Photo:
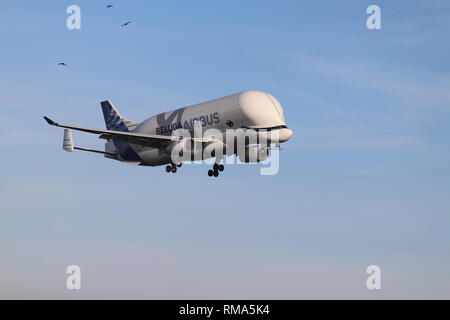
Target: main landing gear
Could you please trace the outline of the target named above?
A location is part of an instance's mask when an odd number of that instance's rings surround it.
[[[177,171],[177,167],[181,167],[182,165],[182,163],[175,165],[173,162],[171,165],[167,165],[165,169],[167,173],[171,173],[169,172],[176,173]]]
[[[222,172],[224,170],[224,166],[221,164],[217,164],[217,163],[213,165],[213,170],[209,170],[208,172],[208,176],[212,176],[217,177],[219,176],[219,172]]]

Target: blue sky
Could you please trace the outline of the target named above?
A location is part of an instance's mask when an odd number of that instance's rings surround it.
[[[0,3],[1,74],[0,83],[1,160],[0,173],[0,298],[434,298],[450,298],[450,167],[450,4],[446,1],[215,1],[4,1]],[[41,115],[49,115],[54,120],[94,127],[104,128],[99,102],[109,98],[128,119],[140,121],[160,112],[249,89],[269,91],[281,101],[294,136],[284,147],[279,174],[260,177],[258,165],[228,166],[218,180],[207,177],[208,166],[186,165],[176,175],[164,173],[164,168],[134,167],[82,152],[66,153],[61,148],[63,132],[45,124]],[[82,269],[82,291],[76,292],[65,290],[65,267],[77,263]],[[366,266],[377,263],[382,269],[382,290],[366,290]],[[382,9],[382,30],[369,31],[366,27],[366,7],[377,3]],[[65,25],[67,5],[79,4],[82,14],[81,30],[68,30]],[[75,144],[101,149],[103,141],[90,134],[74,133]],[[68,68],[55,66],[60,60],[69,64]],[[103,7],[111,2],[116,6],[109,11]],[[126,30],[119,25],[133,19]]]

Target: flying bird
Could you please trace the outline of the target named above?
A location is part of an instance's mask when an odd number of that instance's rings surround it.
[[[108,5],[107,4],[106,9],[114,7],[114,5]]]
[[[69,67],[68,66],[66,63],[62,62],[59,62],[61,63],[58,63],[58,65],[63,66]]]
[[[121,25],[121,27],[127,26],[133,21],[129,21]]]

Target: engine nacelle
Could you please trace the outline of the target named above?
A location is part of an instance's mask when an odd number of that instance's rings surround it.
[[[175,141],[169,144],[166,148],[166,151],[169,155],[173,152],[179,155],[179,156],[183,156],[184,153],[190,153],[193,151],[194,147],[192,140],[187,139],[183,139],[179,141]]]
[[[202,142],[195,142],[191,139],[181,139],[183,140],[173,142],[166,147],[166,153],[170,155],[172,162],[176,163],[180,163],[184,161],[190,161],[195,159],[199,156],[201,160],[202,150]]]
[[[247,146],[245,147],[243,152],[238,153],[239,160],[242,162],[249,163],[254,163],[264,161],[269,157],[269,150],[266,145],[262,145],[260,146]]]

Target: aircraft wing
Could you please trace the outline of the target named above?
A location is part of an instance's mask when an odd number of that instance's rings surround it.
[[[148,134],[131,132],[127,132],[110,130],[90,128],[78,126],[69,125],[57,123],[48,118],[44,116],[44,118],[48,124],[59,127],[71,129],[95,134],[100,134],[99,138],[106,139],[110,139],[122,141],[130,143],[135,144],[159,148],[157,147],[167,146],[171,142],[180,140],[180,138],[176,136],[167,136]],[[212,142],[212,140],[199,138],[190,138],[196,141],[205,143]]]

